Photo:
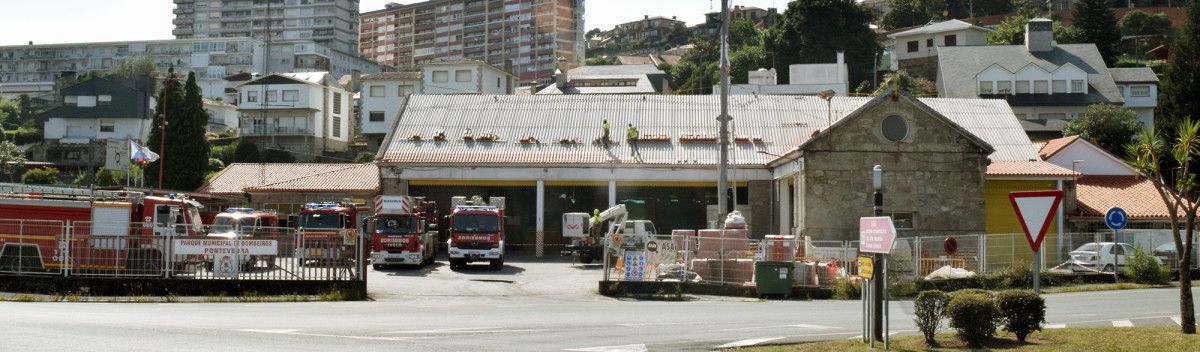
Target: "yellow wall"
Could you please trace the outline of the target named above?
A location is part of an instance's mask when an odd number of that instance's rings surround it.
[[[1032,258],[1032,253],[1015,212],[1008,197],[1010,192],[1019,191],[1053,190],[1057,189],[1056,181],[1038,180],[985,180],[985,225],[987,234],[1018,234],[1014,237],[992,236],[988,240],[989,263],[1014,257],[1031,264]],[[1052,251],[1052,245],[1057,242],[1056,230],[1058,225],[1055,217],[1043,240],[1043,247],[1048,251]]]

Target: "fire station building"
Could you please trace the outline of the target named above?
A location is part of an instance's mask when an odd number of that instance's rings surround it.
[[[708,228],[716,223],[720,146],[716,136],[720,103],[717,96],[647,95],[568,95],[564,96],[414,95],[405,105],[378,154],[381,194],[428,196],[449,212],[449,198],[458,195],[502,196],[507,198],[508,239],[513,244],[561,243],[561,213],[585,212],[625,203],[632,219],[651,219],[659,231]],[[885,209],[907,235],[927,235],[1008,232],[1007,225],[985,221],[1013,212],[1004,195],[1015,189],[1068,189],[1076,173],[1043,161],[1004,100],[921,98],[891,92],[875,97],[834,97],[830,102],[815,96],[730,96],[731,133],[729,169],[736,209],[746,215],[753,236],[780,233],[812,236],[816,240],[857,239],[857,218],[872,215],[871,169],[875,164],[883,166]],[[637,128],[637,141],[627,138],[629,125]]]

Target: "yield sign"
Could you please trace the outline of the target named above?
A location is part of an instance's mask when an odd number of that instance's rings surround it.
[[[1010,192],[1009,197],[1032,250],[1038,252],[1047,230],[1063,196],[1062,191],[1048,191]]]

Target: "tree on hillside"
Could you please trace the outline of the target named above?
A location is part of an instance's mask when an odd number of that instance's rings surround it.
[[[34,106],[31,97],[25,93],[21,93],[17,99],[18,109],[18,116],[14,119],[10,119],[10,123],[17,125],[23,125],[34,120],[33,118],[38,112]]]
[[[7,175],[8,182],[15,182],[16,172],[22,169],[26,161],[24,155],[13,142],[0,139],[0,174]]]
[[[179,114],[168,117],[166,129],[169,141],[166,146],[167,156],[166,170],[168,178],[163,180],[167,188],[179,190],[194,190],[203,184],[211,147],[205,135],[208,115],[204,109],[201,90],[197,84],[194,73],[189,73],[183,88],[183,99],[172,104],[177,104]]]
[[[604,32],[601,29],[597,28],[593,28],[585,33],[585,38],[589,39],[593,39],[597,37]]]
[[[1120,155],[1124,152],[1125,148],[1144,127],[1143,123],[1137,119],[1137,114],[1132,110],[1118,105],[1106,104],[1095,104],[1088,107],[1084,113],[1083,118],[1069,121],[1063,128],[1063,136],[1078,135],[1115,155]]]
[[[918,0],[890,0],[890,9],[884,15],[880,21],[880,26],[885,30],[893,30],[908,27],[922,25],[928,23],[931,18],[924,9],[919,6]]]
[[[157,70],[153,58],[147,55],[137,57],[128,59],[120,62],[108,71],[108,75],[117,76],[128,80],[132,82],[138,82],[147,78]],[[155,80],[149,79],[149,94],[155,94],[158,86]]]
[[[891,87],[898,88],[914,96],[921,97],[929,97],[937,95],[936,85],[932,82],[923,78],[910,76],[906,71],[901,69],[885,75],[883,81],[871,95],[878,95],[883,93],[886,88]]]
[[[1200,118],[1200,103],[1197,99],[1200,95],[1200,32],[1196,26],[1200,26],[1200,1],[1193,0],[1188,3],[1186,11],[1186,19],[1178,29],[1169,47],[1170,56],[1167,61],[1166,71],[1160,84],[1159,105],[1156,117],[1160,122],[1155,124],[1166,127],[1167,137],[1174,136],[1170,128],[1178,125],[1185,118]]]
[[[711,94],[713,85],[717,84],[719,68],[719,47],[715,41],[706,39],[698,36],[693,43],[694,48],[685,53],[679,63],[669,67],[668,73],[675,87],[674,91],[678,94]]]
[[[157,104],[154,108],[154,115],[148,137],[145,146],[154,152],[160,154],[163,158],[149,164],[145,168],[144,173],[147,186],[152,187],[166,186],[167,181],[165,177],[162,185],[158,184],[158,179],[160,163],[165,172],[166,164],[161,164],[173,157],[169,150],[164,152],[162,142],[163,138],[164,114],[168,122],[174,121],[181,113],[178,102],[183,100],[181,84],[173,66],[168,69],[168,78],[162,88],[158,91]],[[167,141],[168,145],[175,140]],[[172,137],[168,132],[167,137]]]
[[[1095,44],[1108,67],[1112,67],[1118,59],[1121,34],[1114,14],[1110,6],[1112,2],[1108,0],[1076,0],[1072,9],[1073,25],[1082,31],[1082,42]]]
[[[828,63],[833,61],[837,51],[844,51],[849,72],[849,82],[869,81],[872,77],[876,58],[881,50],[875,34],[869,27],[873,17],[867,9],[858,5],[852,0],[797,0],[789,3],[787,9],[775,26],[763,34],[764,48],[775,55],[773,63],[779,74],[778,79],[782,82],[788,82],[788,66],[792,64],[819,63]]]
[[[1000,24],[995,27],[993,31],[987,34],[988,44],[993,45],[1023,45],[1025,40],[1025,27],[1029,20],[1029,17],[1022,15],[1014,15],[1005,18]],[[1060,44],[1079,43],[1082,39],[1082,32],[1076,27],[1062,26],[1060,21],[1054,21],[1052,27],[1054,35],[1055,41]]]
[[[248,141],[240,141],[237,145],[233,153],[232,161],[238,163],[258,163],[262,160],[257,146],[255,143]]]
[[[1163,13],[1149,13],[1138,10],[1126,12],[1119,22],[1122,35],[1165,35],[1169,33],[1171,29],[1171,23],[1170,18]]]
[[[1197,221],[1197,213],[1200,209],[1200,185],[1194,172],[1190,171],[1194,162],[1200,161],[1200,124],[1190,119],[1184,119],[1175,130],[1177,137],[1166,138],[1144,130],[1137,143],[1130,144],[1127,150],[1129,155],[1129,163],[1149,179],[1154,185],[1161,199],[1168,208],[1172,236],[1180,267],[1179,274],[1181,332],[1185,334],[1196,334],[1195,313],[1190,274],[1191,265]]]

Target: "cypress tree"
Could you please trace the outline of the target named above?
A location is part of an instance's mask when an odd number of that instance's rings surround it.
[[[173,156],[169,150],[164,150],[162,144],[164,116],[165,115],[168,127],[180,115],[177,107],[183,98],[179,82],[172,66],[168,71],[168,78],[160,90],[155,103],[153,120],[148,138],[144,145],[150,150],[163,156],[158,161],[148,164],[144,169],[145,182],[147,187],[156,187],[169,188],[169,180],[164,176],[163,185],[158,184],[159,169],[161,164],[166,176],[170,174],[168,167]],[[172,136],[167,130],[167,138]],[[170,145],[172,141],[168,140],[166,144]]]
[[[1173,129],[1186,119],[1200,119],[1200,103],[1196,99],[1200,93],[1200,34],[1197,30],[1200,23],[1200,1],[1190,0],[1186,8],[1186,19],[1177,31],[1168,47],[1169,56],[1160,87],[1159,105],[1156,117],[1156,129],[1166,132],[1168,136],[1174,136]]]
[[[1106,66],[1111,67],[1115,64],[1119,55],[1119,48],[1121,36],[1116,17],[1110,7],[1112,1],[1106,0],[1077,0],[1074,5],[1072,12],[1073,18],[1073,26],[1082,31],[1081,43],[1094,43],[1105,61]]]
[[[164,184],[172,189],[181,190],[192,190],[202,185],[204,181],[211,147],[205,136],[206,132],[205,126],[208,119],[207,113],[204,109],[202,93],[196,82],[194,73],[189,73],[183,88],[182,100],[176,103],[177,116],[169,117],[167,128],[168,138],[166,149],[169,155],[166,167],[168,180],[164,179]]]

